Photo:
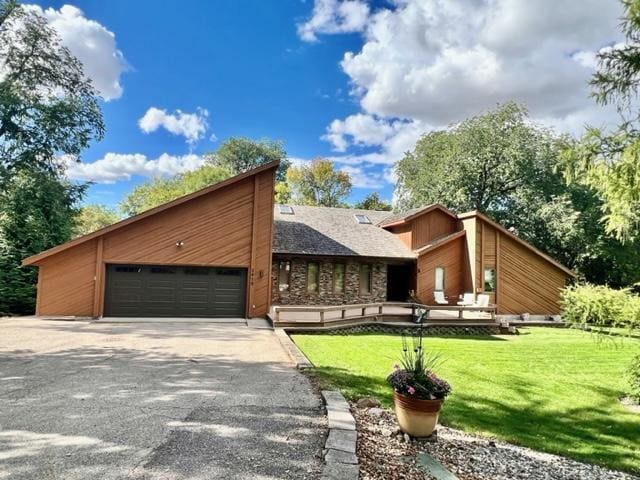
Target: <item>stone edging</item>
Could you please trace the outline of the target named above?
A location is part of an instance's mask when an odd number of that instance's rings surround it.
[[[325,443],[324,454],[325,463],[322,474],[321,480],[357,480],[359,475],[358,459],[356,453],[357,433],[355,420],[350,411],[350,407],[341,393],[337,391],[321,391],[322,396],[326,405],[329,429],[329,433]]]
[[[292,340],[284,329],[280,328],[274,328],[274,332],[280,343],[295,364],[297,368],[301,370],[306,369],[313,368],[313,365]]]

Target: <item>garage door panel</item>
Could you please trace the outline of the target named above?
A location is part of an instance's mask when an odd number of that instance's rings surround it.
[[[240,269],[197,267],[117,265],[108,265],[105,298],[105,315],[110,316],[206,317],[233,317],[244,316],[246,270]]]

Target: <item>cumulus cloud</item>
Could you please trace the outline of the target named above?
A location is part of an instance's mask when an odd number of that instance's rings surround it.
[[[345,154],[333,157],[334,161],[349,165],[392,164],[411,148],[422,133],[453,124],[511,100],[527,104],[533,119],[569,133],[579,133],[586,122],[599,125],[616,120],[614,109],[601,109],[589,96],[588,81],[596,65],[595,55],[601,48],[614,48],[622,39],[618,24],[622,13],[618,0],[587,0],[580,2],[568,0],[498,0],[490,2],[470,0],[395,0],[388,5],[369,14],[362,29],[363,45],[358,51],[345,52],[340,65],[350,79],[352,96],[360,104],[361,112],[331,122],[322,138],[331,143],[334,149]],[[316,34],[342,33],[318,28],[311,30]],[[314,13],[326,4],[316,0]],[[386,180],[393,180],[393,175],[387,173]]]
[[[51,8],[42,9],[39,5],[26,5],[25,7],[45,17],[49,24],[56,29],[63,44],[82,62],[85,74],[92,80],[94,87],[106,101],[119,98],[123,92],[120,82],[120,76],[127,68],[127,64],[122,53],[117,47],[114,33],[96,21],[86,18],[81,10],[71,5],[64,5],[58,10]]]
[[[359,32],[363,30],[367,23],[369,15],[369,7],[364,1],[356,0],[316,0],[310,20],[297,25],[298,36],[303,40],[309,42],[313,42],[317,41],[317,34],[330,34]]]
[[[207,119],[209,114],[206,109],[199,108],[193,113],[188,113],[177,110],[172,114],[163,109],[159,109],[155,107],[150,107],[143,116],[139,119],[138,124],[141,130],[145,133],[150,133],[162,128],[175,135],[183,136],[189,144],[194,144],[202,138],[208,129],[208,124]]]
[[[152,177],[160,176],[165,177],[197,169],[203,165],[205,161],[201,156],[190,154],[182,156],[173,156],[165,153],[154,159],[150,159],[144,154],[126,154],[108,153],[102,158],[90,163],[79,163],[70,158],[66,160],[68,178],[73,180],[92,181],[98,183],[113,183],[117,181],[130,180],[133,176]]]

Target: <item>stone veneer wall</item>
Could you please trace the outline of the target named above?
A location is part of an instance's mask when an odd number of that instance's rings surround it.
[[[294,257],[281,257],[273,259],[272,272],[272,304],[277,305],[336,305],[381,302],[386,300],[387,288],[387,264],[379,261],[363,262],[363,261],[327,259],[309,259]],[[291,261],[290,288],[288,292],[278,292],[278,267],[279,261],[287,261]],[[318,293],[307,292],[307,262],[317,262],[320,268]],[[333,293],[333,267],[334,263],[345,263],[345,284],[344,293]],[[371,264],[371,294],[360,294],[359,281],[360,264]]]

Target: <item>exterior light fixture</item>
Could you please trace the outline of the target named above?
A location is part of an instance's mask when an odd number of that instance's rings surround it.
[[[185,243],[181,240],[177,240],[179,241],[176,241],[175,246],[179,248],[183,246],[184,244]]]

